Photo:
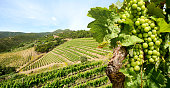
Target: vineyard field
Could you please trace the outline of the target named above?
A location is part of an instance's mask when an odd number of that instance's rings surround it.
[[[59,46],[58,46],[44,56],[33,63],[32,63],[24,68],[23,67],[23,71],[27,71],[30,70],[44,66],[48,66],[49,64],[66,63],[70,63],[72,64],[81,62],[80,61],[80,57],[83,56],[87,57],[89,61],[90,60],[99,60],[104,58],[107,54],[111,52],[112,51],[108,48],[104,48],[104,49],[97,48],[98,44],[93,38],[79,38],[77,39],[73,39],[69,41],[68,41],[63,44]]]
[[[30,87],[39,88],[60,88],[69,88],[67,87],[76,88],[94,87],[99,88],[112,88],[112,86],[110,82],[108,77],[106,76],[105,71],[107,64],[104,62],[106,61],[88,61],[90,62],[76,64],[66,67],[47,72],[34,75],[22,77],[23,78],[13,79],[8,79],[4,81],[1,82],[0,85],[1,88],[13,88],[11,87],[18,88],[26,88]]]

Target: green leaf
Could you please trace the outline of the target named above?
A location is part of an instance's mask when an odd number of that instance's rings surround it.
[[[113,32],[110,34],[105,35],[104,40],[105,41],[111,42],[109,41],[112,39],[118,37],[118,34]]]
[[[94,21],[90,23],[89,22],[88,27],[92,29],[89,30],[93,33],[93,37],[97,40],[96,41],[100,43],[104,40],[103,39],[107,33],[106,30],[108,29],[106,27],[99,23],[97,22],[99,21]]]
[[[116,5],[119,9],[120,8],[123,6],[123,3],[118,0],[116,3]]]
[[[166,0],[166,6],[169,10],[170,8],[170,0]]]
[[[117,12],[118,10],[118,8],[115,4],[111,3],[113,4],[109,6],[109,10],[112,11]]]
[[[167,80],[164,75],[163,75],[161,70],[158,69],[157,71],[153,68],[155,67],[149,66],[151,67],[147,67],[146,71],[146,75],[144,75],[148,78],[146,79],[149,79],[149,83],[147,83],[147,86],[150,88],[161,88],[166,86]]]
[[[95,19],[100,20],[104,20],[104,21],[110,16],[111,12],[112,11],[108,11],[110,10],[105,7],[104,8],[100,7],[95,7],[97,8],[91,8],[90,12],[89,10],[87,16],[88,16]]]
[[[170,33],[169,33],[165,36],[165,38],[166,36],[165,41],[164,49],[167,49],[168,48],[170,52]]]
[[[149,1],[157,5],[158,5],[162,2],[163,4],[164,0],[151,0]]]
[[[170,24],[167,24],[165,20],[163,18],[159,18],[158,17],[157,22],[160,28],[160,32],[170,32]]]
[[[124,38],[120,41],[122,45],[123,46],[127,46],[134,45],[134,44],[143,42],[144,41],[136,36],[132,35],[119,34],[121,35],[118,36]]]
[[[88,16],[94,18],[95,20],[93,22],[89,23],[87,27],[92,29],[89,30],[93,33],[93,37],[97,40],[96,41],[100,43],[104,40],[104,38],[107,40],[111,39],[109,38],[114,38],[114,35],[115,37],[117,32],[118,34],[120,30],[115,24],[120,17],[117,15],[115,15],[115,13],[106,8],[97,7],[95,8],[91,8],[91,9],[88,14]],[[106,35],[106,39],[105,37]]]
[[[151,3],[147,6],[148,10],[148,14],[151,16],[156,16],[158,18],[165,18],[165,16],[163,14],[163,10],[158,7],[155,7],[157,6],[153,3]]]
[[[121,33],[128,34],[129,34],[132,29],[134,29],[134,22],[130,19],[126,19],[126,21],[124,23],[122,28],[121,29]]]

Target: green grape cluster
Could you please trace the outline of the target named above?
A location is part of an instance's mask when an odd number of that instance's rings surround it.
[[[141,51],[142,45],[140,44],[136,44],[133,48],[133,56],[130,56],[129,58],[130,66],[130,70],[140,71],[138,70],[140,70],[140,66],[144,63],[144,61],[143,57],[144,59],[143,54],[144,54],[142,50]]]
[[[125,9],[124,13],[121,15],[121,19],[117,22],[119,23],[123,23],[127,19],[131,19],[134,23],[134,28],[130,30],[132,32],[129,34],[135,35],[144,40],[144,41],[141,45],[143,46],[139,48],[142,48],[144,52],[144,55],[143,55],[138,54],[139,52],[133,57],[133,60],[131,57],[131,66],[133,66],[135,71],[139,71],[138,70],[139,65],[137,65],[138,61],[137,62],[134,60],[138,59],[139,59],[139,56],[140,55],[140,57],[144,57],[145,55],[145,58],[148,62],[153,64],[159,60],[160,56],[160,50],[159,52],[161,42],[162,42],[161,36],[159,30],[159,28],[156,23],[152,20],[148,18],[147,13],[147,8],[145,6],[145,2],[142,0],[131,0],[130,3],[128,3],[126,8]],[[135,50],[134,54],[134,56],[136,51]],[[140,51],[142,52],[141,49]]]

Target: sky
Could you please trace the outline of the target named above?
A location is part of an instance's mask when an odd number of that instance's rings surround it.
[[[116,3],[118,1],[116,0],[0,0],[0,31],[5,31],[20,32],[24,32],[28,33],[33,32],[39,33],[37,32],[50,32],[54,31],[58,29],[62,29],[81,30],[88,30],[87,27],[88,23],[89,23],[95,19],[93,19],[87,16],[87,14],[90,9],[90,8],[97,7],[106,7],[108,8],[112,3]],[[120,0],[121,2],[124,0]]]

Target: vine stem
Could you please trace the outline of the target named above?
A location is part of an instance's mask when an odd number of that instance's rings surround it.
[[[143,68],[142,70],[143,67],[144,55],[143,53],[143,58],[141,70],[141,88],[142,88],[142,72]]]

